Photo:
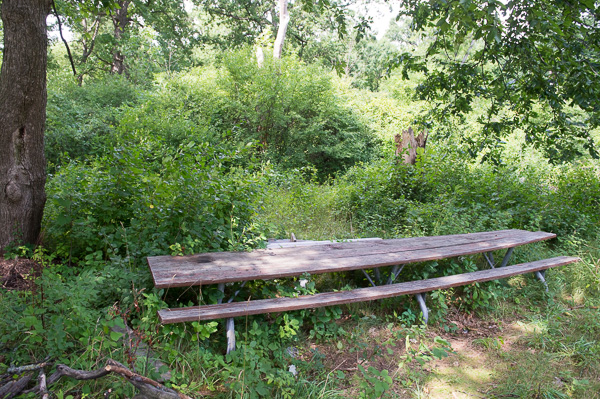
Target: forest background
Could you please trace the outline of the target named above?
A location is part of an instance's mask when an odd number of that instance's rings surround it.
[[[474,1],[370,2],[292,1],[282,55],[273,52],[281,18],[275,1],[55,1],[50,18],[45,153],[47,165],[46,200],[40,242],[15,241],[5,248],[0,304],[0,385],[21,377],[10,368],[43,361],[91,371],[112,358],[189,396],[242,397],[451,397],[451,391],[488,397],[589,398],[600,392],[600,250],[600,164],[598,160],[600,10],[594,1],[482,2]],[[559,238],[515,251],[515,261],[528,261],[556,254],[579,255],[583,261],[548,273],[549,293],[529,276],[436,292],[427,298],[432,311],[430,326],[422,326],[416,302],[404,297],[371,303],[248,317],[238,330],[238,350],[224,356],[223,324],[213,322],[160,326],[156,312],[163,307],[215,302],[221,297],[217,289],[156,291],[144,260],[147,256],[261,248],[269,238],[336,240],[365,237],[390,238],[465,233],[513,228],[554,232]],[[54,397],[133,396],[133,388],[114,376],[89,382],[64,379],[51,387]],[[485,266],[482,258],[470,257],[414,265],[398,277],[405,280],[469,271]],[[394,137],[410,127],[430,135],[414,166],[398,162]],[[307,292],[339,290],[367,284],[362,274],[352,272],[309,278]],[[294,295],[301,288],[297,279],[247,285],[240,296],[253,298]],[[126,324],[133,329],[135,345],[146,344],[163,363],[161,371],[125,344],[119,328]],[[469,368],[467,356],[451,348],[465,336],[476,358]],[[377,34],[370,29],[375,20],[389,20]]]

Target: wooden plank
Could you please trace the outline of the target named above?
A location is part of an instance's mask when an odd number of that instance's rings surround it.
[[[193,321],[209,320],[250,315],[266,313],[273,313],[310,308],[314,308],[381,299],[403,295],[407,295],[471,284],[475,282],[481,282],[499,279],[521,274],[534,272],[577,262],[580,258],[562,256],[554,258],[511,266],[423,280],[373,287],[355,289],[350,291],[329,292],[312,295],[300,296],[296,298],[278,298],[229,303],[227,304],[198,306],[193,307],[165,309],[158,312],[161,323],[166,324]]]
[[[375,241],[379,241],[383,239],[381,238],[371,237],[373,238],[348,239],[341,241],[336,241],[326,240],[322,241],[300,240],[292,242],[288,240],[280,240],[270,241],[267,245],[267,249],[293,248],[311,246],[327,245],[334,244],[342,242],[354,242]]]
[[[337,243],[318,246],[261,250],[250,252],[232,252],[210,253],[177,257],[167,256],[149,257],[148,261],[156,287],[162,288],[201,285],[258,279],[271,279],[301,275],[306,272],[312,274],[361,269],[441,259],[503,249],[554,238],[554,234],[542,232],[532,232],[520,230],[506,230],[502,231],[445,236],[423,237],[348,243]]]

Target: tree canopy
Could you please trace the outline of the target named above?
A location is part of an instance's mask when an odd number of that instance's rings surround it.
[[[594,158],[599,155],[589,132],[600,124],[600,8],[594,0],[575,1],[555,0],[534,1],[464,0],[406,0],[401,14],[411,17],[413,30],[430,32],[430,42],[424,55],[419,57],[407,51],[395,60],[395,65],[401,66],[406,78],[411,71],[425,73],[425,79],[417,89],[417,97],[436,103],[430,113],[423,118],[423,123],[431,125],[433,121],[445,118],[449,115],[462,116],[472,111],[474,102],[485,99],[487,110],[480,118],[482,128],[479,136],[466,138],[473,153],[489,148],[490,159],[499,155],[504,135],[517,127],[525,131],[527,141],[544,149],[549,157],[556,161],[571,159],[585,148]]]

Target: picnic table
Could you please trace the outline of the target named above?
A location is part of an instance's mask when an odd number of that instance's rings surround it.
[[[579,261],[576,257],[562,256],[509,266],[510,257],[515,247],[551,239],[557,236],[551,233],[520,230],[502,230],[498,231],[454,235],[392,239],[370,239],[345,242],[275,243],[265,249],[248,252],[225,252],[205,253],[186,256],[157,256],[147,258],[156,288],[187,287],[217,284],[222,292],[227,283],[277,279],[312,274],[328,273],[355,270],[363,270],[371,286],[344,291],[328,292],[290,297],[250,300],[233,302],[236,292],[227,303],[164,309],[159,311],[159,320],[164,324],[227,318],[228,353],[235,348],[234,317],[337,305],[363,301],[369,301],[403,295],[416,295],[426,323],[429,314],[424,300],[426,292],[480,282],[505,278],[519,274],[534,273],[547,287],[544,274],[547,269]],[[399,283],[394,282],[404,266],[408,264],[470,255],[483,254],[489,269],[453,275]],[[389,267],[389,277],[383,281],[372,276],[366,271],[371,269],[376,276],[382,267]],[[500,262],[494,261],[494,251],[505,251]]]

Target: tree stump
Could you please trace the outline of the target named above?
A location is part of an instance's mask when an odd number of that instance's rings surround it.
[[[406,164],[414,165],[416,163],[417,155],[417,148],[425,148],[427,140],[428,134],[426,130],[421,131],[415,138],[413,129],[409,126],[408,130],[403,131],[402,134],[397,134],[394,139],[396,144],[396,156],[402,155],[403,161]]]

